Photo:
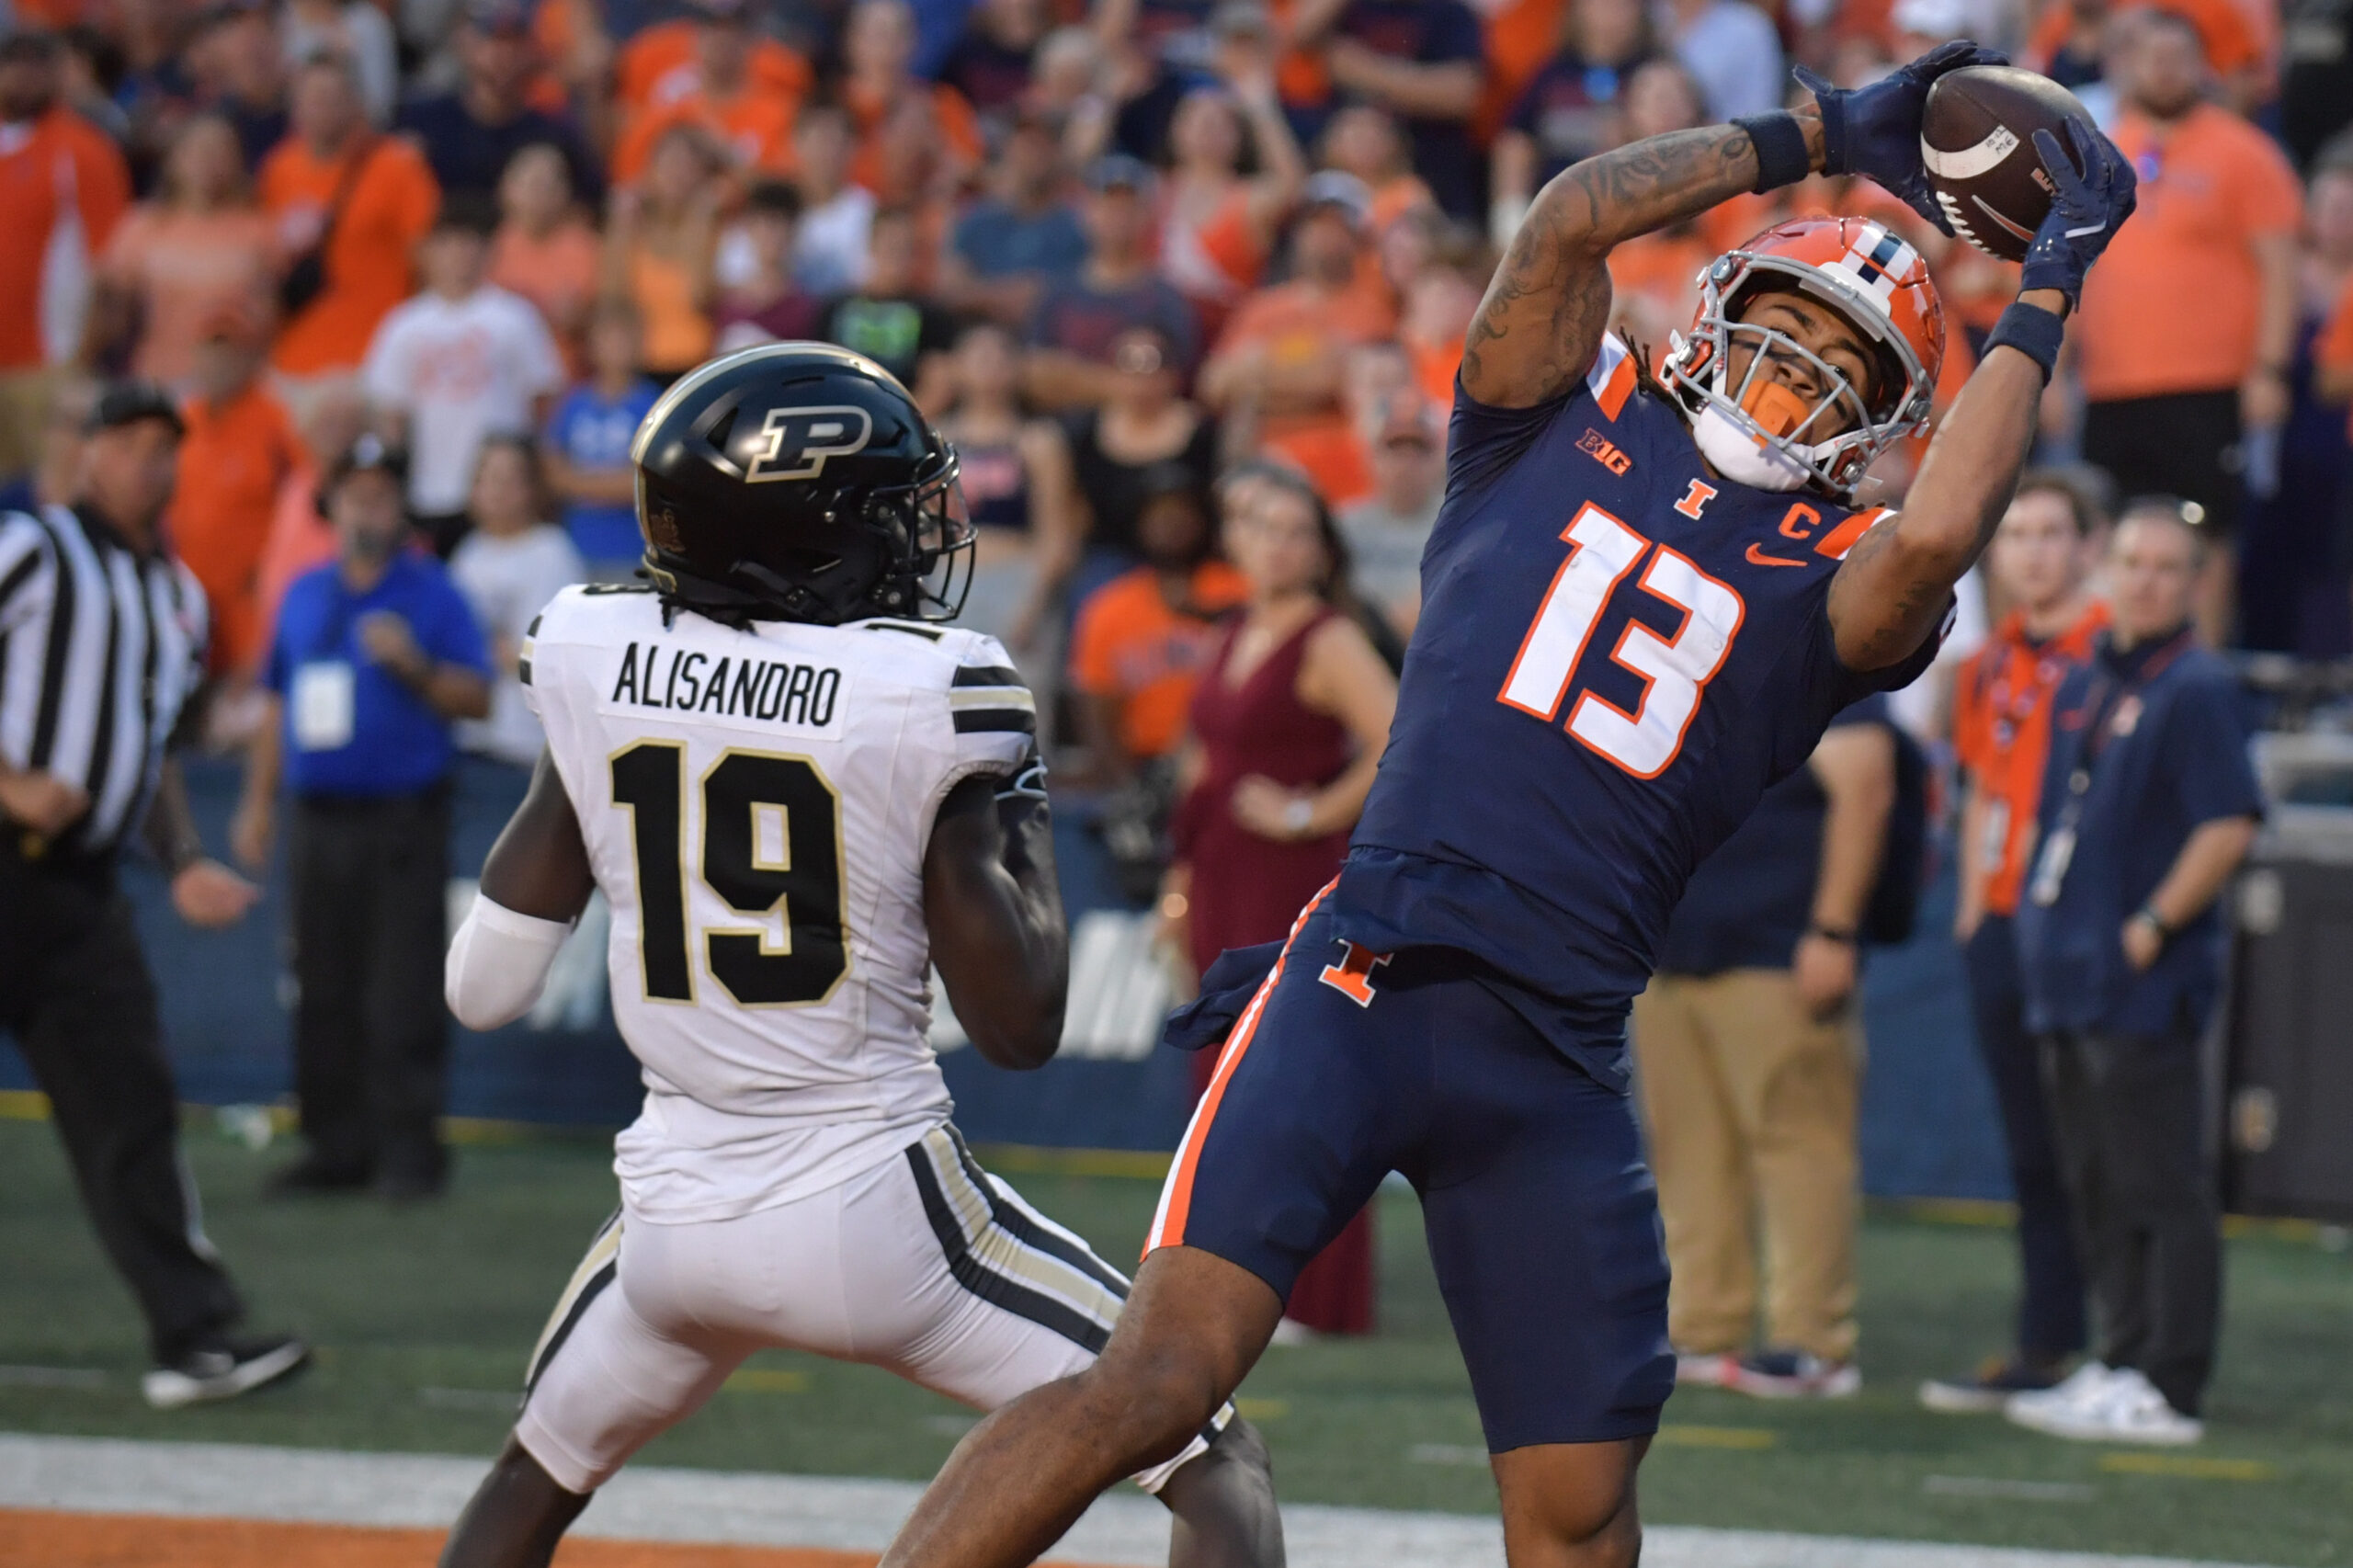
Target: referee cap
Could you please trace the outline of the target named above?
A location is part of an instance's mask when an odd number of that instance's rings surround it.
[[[186,426],[175,400],[161,386],[147,381],[129,380],[110,383],[97,398],[85,425],[85,434],[126,426],[152,419],[164,421],[171,426],[176,437],[186,436]]]

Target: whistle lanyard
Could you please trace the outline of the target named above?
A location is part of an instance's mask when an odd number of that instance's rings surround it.
[[[2137,671],[2121,679],[2115,678],[2103,662],[2094,665],[2094,684],[2086,701],[2081,754],[2070,772],[2056,824],[2043,841],[2029,895],[2040,907],[2056,903],[2076,846],[2079,826],[2097,767],[2121,724],[2125,733],[2137,727],[2141,692],[2189,647],[2194,631],[2186,628],[2143,660]],[[2133,710],[2129,722],[2125,721],[2129,703]]]

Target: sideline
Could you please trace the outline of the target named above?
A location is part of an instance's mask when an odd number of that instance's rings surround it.
[[[0,1434],[0,1509],[417,1528],[445,1528],[482,1476],[484,1459]],[[881,1550],[921,1491],[914,1483],[740,1473],[645,1467],[627,1470],[601,1493],[572,1533],[582,1538],[873,1552]],[[2226,1568],[2172,1560],[1656,1526],[1646,1533],[1647,1568]],[[1299,1505],[1283,1509],[1292,1568],[1356,1568],[1375,1561],[1395,1568],[1501,1568],[1500,1527],[1493,1517]],[[1158,1505],[1131,1494],[1101,1499],[1054,1551],[1055,1559],[1126,1568],[1156,1568],[1166,1561],[1167,1517]]]

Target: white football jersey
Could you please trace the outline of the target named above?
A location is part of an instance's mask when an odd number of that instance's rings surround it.
[[[732,1218],[827,1187],[892,1158],[949,1114],[949,1099],[929,1047],[929,950],[922,901],[924,857],[938,806],[952,785],[972,774],[1010,772],[1033,741],[1035,705],[995,640],[957,629],[874,619],[836,628],[765,621],[740,631],[682,610],[666,625],[658,599],[642,588],[567,588],[547,606],[522,648],[523,681],[582,827],[596,881],[612,906],[609,966],[614,1013],[649,1090],[642,1117],[618,1140],[616,1166],[630,1210],[648,1221],[682,1222]]]

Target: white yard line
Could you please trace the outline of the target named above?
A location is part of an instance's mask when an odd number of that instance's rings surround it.
[[[0,1508],[255,1518],[392,1527],[441,1528],[453,1517],[483,1472],[483,1459],[0,1434]],[[619,1539],[880,1551],[913,1505],[921,1488],[904,1482],[732,1473],[642,1466],[627,1471],[602,1492],[574,1533]],[[2224,1568],[2169,1560],[1655,1526],[1646,1533],[1647,1568]],[[1492,1517],[1295,1505],[1283,1509],[1292,1568],[1500,1568],[1500,1528]],[[1167,1517],[1158,1505],[1132,1494],[1102,1499],[1053,1552],[1056,1559],[1130,1568],[1154,1568],[1165,1561]]]

